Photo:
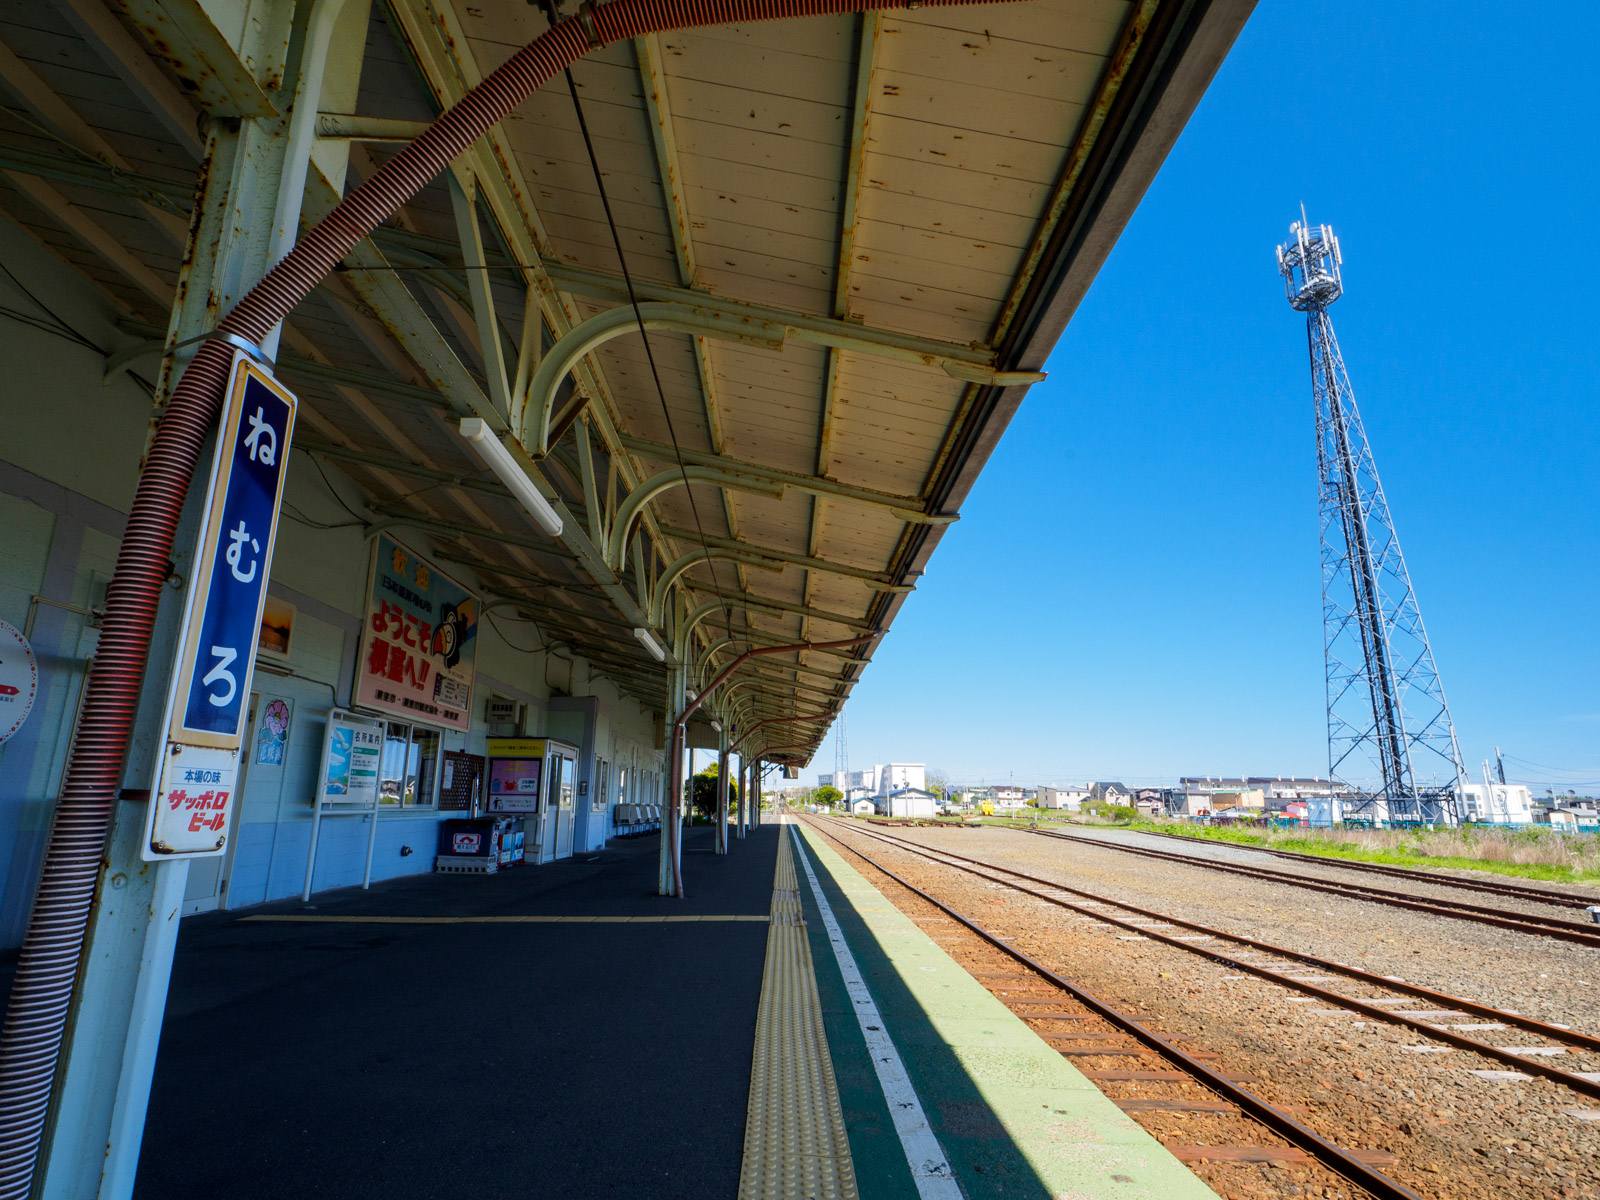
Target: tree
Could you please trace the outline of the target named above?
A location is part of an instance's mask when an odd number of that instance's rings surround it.
[[[844,799],[843,794],[837,789],[829,785],[824,785],[814,790],[813,799],[818,806],[832,807]]]
[[[718,763],[714,760],[704,769],[693,776],[691,780],[691,802],[695,810],[714,820],[717,812],[717,795]],[[729,782],[729,800],[730,808],[737,803],[739,791],[737,779]]]
[[[949,797],[951,790],[950,782],[947,774],[942,768],[931,767],[926,770],[926,786],[928,791],[941,800],[945,800]]]

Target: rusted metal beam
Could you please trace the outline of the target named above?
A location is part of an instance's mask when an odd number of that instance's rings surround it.
[[[119,6],[148,44],[162,48],[165,63],[212,117],[262,118],[276,116],[279,112],[241,49],[237,49],[214,21],[213,6],[198,0],[120,0]],[[271,62],[280,61],[287,45],[292,6],[267,6],[248,23],[252,33],[250,49],[261,49],[260,67],[270,69]]]
[[[639,71],[658,171],[669,220],[680,281],[691,288],[696,283],[697,269],[682,171],[679,163],[674,125],[662,49],[658,34],[651,33],[632,39]]]

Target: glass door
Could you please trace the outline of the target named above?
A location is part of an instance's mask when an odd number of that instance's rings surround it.
[[[559,768],[552,771],[552,777],[560,780],[557,795],[555,858],[570,858],[573,851],[573,841],[575,814],[576,766],[574,759],[565,755],[557,755],[555,761]]]
[[[559,807],[559,793],[560,783],[559,760],[556,756],[547,754],[543,764],[545,776],[540,793],[540,802],[538,810],[532,817],[530,822],[535,840],[533,860],[540,865],[555,859],[556,831],[556,813]]]

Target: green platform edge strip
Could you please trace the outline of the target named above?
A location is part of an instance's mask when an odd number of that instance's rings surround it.
[[[872,963],[887,964],[921,1013],[916,1014],[965,1076],[963,1091],[980,1099],[1035,1179],[991,1179],[1008,1197],[1023,1193],[1075,1200],[1217,1200],[1212,1191],[945,952],[810,828],[800,825],[805,846],[851,948],[859,962],[965,1193],[973,1197],[1002,1193],[984,1174],[968,1174],[962,1138],[951,1136],[940,1116],[946,1088],[926,1068],[928,1054],[901,1034],[906,1011],[873,980]],[[849,1022],[829,1022],[830,1038],[837,1030],[865,1049],[852,1014]],[[820,972],[837,973],[825,940],[813,952]],[[810,890],[797,863],[802,896],[811,909]],[[849,1058],[856,1047],[838,1046],[833,1056]],[[875,1200],[862,1177],[864,1200]]]

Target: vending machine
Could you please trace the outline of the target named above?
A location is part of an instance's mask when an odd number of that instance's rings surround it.
[[[487,814],[522,814],[526,823],[526,858],[533,863],[545,863],[572,856],[578,750],[573,745],[546,738],[523,738],[515,739],[489,739],[486,806]]]

